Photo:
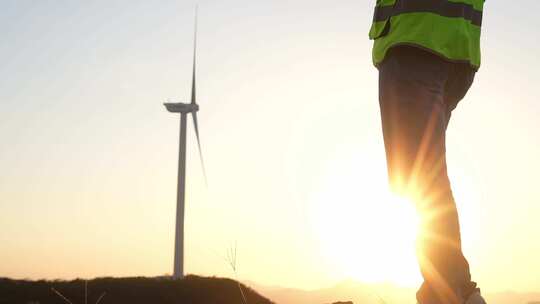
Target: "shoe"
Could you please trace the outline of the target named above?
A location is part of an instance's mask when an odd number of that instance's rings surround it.
[[[469,296],[465,303],[466,304],[486,304],[486,302],[484,298],[481,295],[479,291],[475,291]]]

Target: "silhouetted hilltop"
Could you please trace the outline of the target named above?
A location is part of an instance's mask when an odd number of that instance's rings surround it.
[[[99,278],[88,281],[88,304],[94,304],[104,292],[105,296],[101,299],[100,304],[155,304],[214,304],[238,304],[243,303],[242,296],[237,282],[231,279],[211,277],[202,277],[190,275],[183,280],[172,280],[168,278],[146,278],[142,277],[128,278]],[[13,280],[5,278],[0,278],[0,304],[59,304],[68,303],[53,292],[52,287],[75,304],[85,304],[85,280],[61,281],[39,281]],[[273,302],[246,286],[241,284],[244,295],[248,304],[273,304]]]

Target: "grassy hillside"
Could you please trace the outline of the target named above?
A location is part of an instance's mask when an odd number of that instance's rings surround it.
[[[99,304],[140,304],[144,303],[161,304],[239,304],[243,303],[242,296],[237,282],[230,279],[211,277],[188,276],[183,280],[173,280],[166,278],[100,278],[88,281],[88,304],[95,304],[101,295],[105,293]],[[70,300],[74,304],[85,303],[85,280],[61,281],[37,281],[15,280],[0,278],[0,304],[55,304],[68,303],[52,290],[52,287]],[[245,285],[241,285],[247,304],[273,304],[273,302],[259,294]]]

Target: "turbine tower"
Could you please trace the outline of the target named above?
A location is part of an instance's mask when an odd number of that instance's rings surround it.
[[[192,114],[195,132],[204,176],[206,181],[206,174],[202,154],[198,126],[197,113],[199,106],[196,101],[196,62],[197,40],[197,19],[198,11],[196,8],[195,19],[194,42],[192,80],[191,103],[164,103],[167,110],[173,113],[180,113],[180,138],[179,151],[178,174],[177,199],[175,238],[174,258],[173,279],[182,279],[184,276],[184,221],[185,208],[186,154],[186,138],[187,120],[188,114]]]

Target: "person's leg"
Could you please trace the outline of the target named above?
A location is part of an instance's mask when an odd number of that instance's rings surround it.
[[[444,98],[447,110],[446,120],[446,125],[445,129],[449,128],[448,127],[452,112],[457,106],[460,101],[464,98],[471,86],[474,80],[476,72],[466,63],[451,63],[449,78],[446,85]],[[459,251],[455,253],[456,260],[455,261],[455,273],[453,274],[461,288],[462,297],[466,300],[475,292],[479,293],[480,289],[477,287],[476,283],[471,281],[469,265],[461,249],[461,244],[459,244]],[[480,297],[483,303],[486,302]],[[458,218],[456,209],[456,219]],[[449,190],[450,196],[451,194],[451,190]],[[476,299],[476,303],[478,303],[478,299]],[[447,185],[450,185],[449,180]]]
[[[463,286],[470,284],[468,264],[462,255],[458,217],[447,174],[445,152],[445,133],[450,112],[445,101],[446,87],[453,70],[451,64],[432,54],[409,47],[400,47],[391,50],[387,58],[380,66],[379,87],[381,116],[390,185],[395,192],[408,196],[415,202],[421,218],[423,232],[419,238],[419,262],[424,282],[417,295],[420,304],[456,304],[465,302]]]

